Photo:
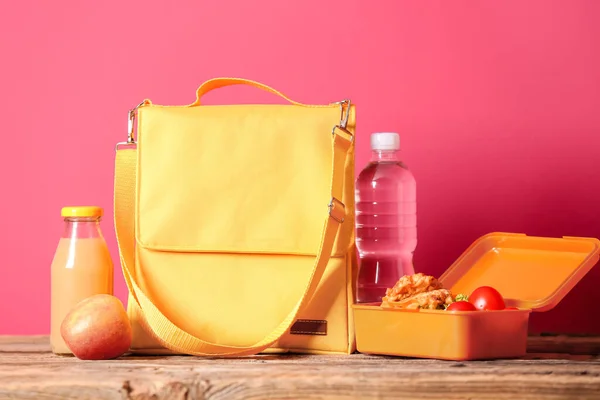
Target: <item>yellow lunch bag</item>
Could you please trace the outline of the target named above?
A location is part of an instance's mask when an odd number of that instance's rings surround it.
[[[355,108],[349,100],[321,105],[305,105],[293,101],[274,89],[257,82],[235,78],[215,78],[207,81],[198,88],[195,103],[183,106],[160,106],[147,100],[129,112],[129,140],[116,146],[114,221],[123,273],[129,290],[127,309],[133,328],[132,352],[152,354],[181,354],[230,357],[269,352],[352,353],[355,348],[351,306],[354,301],[354,284],[357,265],[354,238],[354,154]],[[200,105],[201,96],[212,90],[238,84],[253,86],[280,96],[291,104]]]

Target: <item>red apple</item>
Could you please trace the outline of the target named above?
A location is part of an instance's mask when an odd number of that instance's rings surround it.
[[[76,305],[67,315],[61,325],[61,335],[66,344],[77,358],[85,360],[103,360],[116,358],[128,351],[132,340],[132,329],[126,312],[120,300],[115,296],[104,294],[98,294],[85,299]]]

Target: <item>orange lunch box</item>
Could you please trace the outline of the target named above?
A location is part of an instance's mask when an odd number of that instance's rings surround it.
[[[600,240],[593,238],[564,237],[560,238],[537,237],[510,233],[490,233],[479,238],[451,265],[438,280],[455,295],[460,293],[470,295],[473,290],[481,286],[493,286],[503,295],[507,307],[517,307],[519,310],[480,311],[408,310],[383,308],[378,304],[353,304],[357,350],[362,353],[453,360],[468,360],[510,358],[517,358],[526,355],[529,314],[533,311],[546,311],[554,308],[576,284],[598,261],[600,252]]]

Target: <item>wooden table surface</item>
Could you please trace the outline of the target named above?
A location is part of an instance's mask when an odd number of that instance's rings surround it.
[[[82,361],[72,357],[55,356],[50,351],[47,336],[14,337],[0,335],[0,399],[243,399],[273,398],[278,399],[347,399],[351,398],[430,399],[600,399],[600,338],[532,337],[529,341],[529,353],[525,359],[466,362],[409,359],[355,354],[347,356],[266,355],[234,359],[211,359],[183,356],[126,356],[111,361]]]

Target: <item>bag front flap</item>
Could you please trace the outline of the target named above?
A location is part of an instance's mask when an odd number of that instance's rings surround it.
[[[332,129],[340,120],[340,106],[322,107],[307,107],[283,105],[257,105],[170,107],[152,105],[140,108],[138,114],[138,155],[136,213],[136,240],[141,247],[160,251],[256,253],[315,255],[319,249],[322,231],[331,198],[330,187],[332,175]],[[353,172],[353,147],[346,167],[343,200],[347,216],[340,229],[332,255],[343,255],[348,249],[353,236],[354,213]],[[354,133],[353,112],[347,128]]]

